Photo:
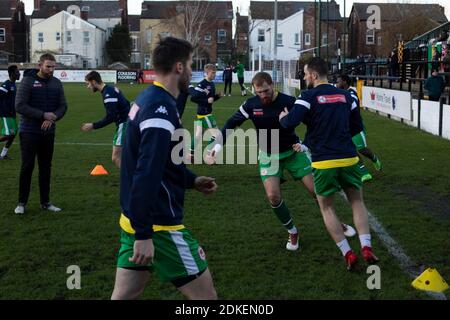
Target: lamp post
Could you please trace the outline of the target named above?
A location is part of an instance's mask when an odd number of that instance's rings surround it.
[[[342,69],[345,73],[345,66],[346,52],[346,48],[348,40],[347,33],[347,26],[345,16],[346,18],[346,0],[342,0],[344,1],[344,7],[343,26],[343,34],[341,38],[341,46],[343,46],[342,51],[343,51],[342,60]]]
[[[277,27],[278,13],[277,0],[275,0],[274,3],[274,51],[273,64],[272,73],[275,83],[277,82]]]

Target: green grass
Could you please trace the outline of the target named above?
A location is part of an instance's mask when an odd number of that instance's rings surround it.
[[[100,119],[104,114],[100,95],[90,93],[82,84],[64,85],[70,109],[58,125],[53,167],[51,200],[65,210],[59,215],[38,209],[37,167],[34,174],[30,200],[24,217],[12,214],[17,200],[20,157],[18,141],[9,154],[16,160],[0,162],[1,182],[0,207],[0,299],[109,299],[113,287],[119,230],[119,171],[111,164],[111,145],[69,145],[60,143],[111,143],[115,126],[88,133],[80,131],[81,123]],[[223,299],[429,299],[427,295],[410,287],[411,280],[400,268],[397,262],[374,235],[373,246],[381,261],[381,290],[368,290],[366,286],[366,267],[362,262],[354,272],[347,272],[340,253],[326,231],[318,209],[303,187],[292,180],[283,185],[284,198],[301,230],[300,251],[288,252],[285,248],[287,234],[276,219],[267,202],[256,165],[231,165],[210,167],[199,165],[192,168],[199,174],[216,177],[219,188],[217,194],[207,198],[194,191],[187,191],[185,210],[185,224],[204,247],[219,297]],[[365,185],[366,206],[419,266],[435,268],[450,281],[450,142],[368,112],[363,112],[368,134],[369,147],[381,158],[384,168],[382,174],[374,172],[374,180]],[[153,277],[142,298],[149,299],[179,299],[183,297],[169,284],[163,284]],[[236,86],[233,97],[225,97],[217,102],[215,112],[220,127],[243,101]],[[68,265],[79,265],[82,273],[81,290],[67,290]],[[337,209],[341,219],[351,223],[351,212],[345,202],[337,198]],[[120,85],[128,98],[132,101],[145,86]],[[103,164],[111,174],[107,176],[91,177],[88,172],[97,164]],[[195,106],[190,102],[183,117],[184,124],[192,131],[191,123],[195,113]],[[359,250],[359,240],[350,239],[353,248]],[[304,128],[299,127],[299,133],[303,138]],[[244,128],[252,127],[249,122]]]

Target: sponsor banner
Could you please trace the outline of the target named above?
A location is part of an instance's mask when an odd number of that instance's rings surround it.
[[[138,77],[138,73],[137,71],[121,70],[119,71],[117,71],[117,82],[136,82]]]
[[[202,71],[193,71],[192,74],[192,78],[191,82],[194,83],[198,83],[204,79],[206,74]],[[223,83],[223,70],[217,70],[215,79],[213,81],[216,83]],[[254,74],[250,71],[245,71],[244,74],[244,82],[246,83],[250,83],[252,79]],[[232,82],[234,83],[238,83],[238,79],[236,73],[233,73],[233,78]],[[258,71],[253,72],[256,74],[257,72]],[[271,74],[271,70],[269,73]]]
[[[198,83],[202,81],[205,77],[204,72],[202,71],[196,71],[192,72],[192,78],[191,82],[194,83]],[[218,80],[216,75],[215,83]]]
[[[362,89],[362,106],[371,109],[388,114],[411,121],[412,119],[412,100],[410,92],[401,91],[386,89],[364,86]]]
[[[144,83],[153,83],[153,82],[155,79],[155,71],[153,70],[145,70],[143,71]]]
[[[92,70],[54,70],[54,76],[63,82],[84,82],[85,76]],[[116,83],[117,71],[113,70],[95,70],[99,72],[102,78],[103,82],[108,83]]]

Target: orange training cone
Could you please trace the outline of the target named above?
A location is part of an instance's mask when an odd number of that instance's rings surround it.
[[[93,170],[92,170],[90,174],[93,176],[103,175],[107,175],[109,174],[106,170],[102,165],[96,165]]]

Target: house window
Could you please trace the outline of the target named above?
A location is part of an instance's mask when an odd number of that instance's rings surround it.
[[[43,43],[44,41],[44,36],[43,32],[39,32],[38,35],[38,41],[39,43]]]
[[[61,40],[61,36],[60,32],[56,32],[56,41],[60,41]]]
[[[371,45],[375,44],[375,30],[373,29],[368,29],[366,33],[366,43],[367,45]]]
[[[276,40],[277,46],[283,46],[283,35],[282,33],[278,33],[277,35],[277,39]]]
[[[380,36],[378,36],[377,41],[378,46],[381,46],[382,44],[382,37]]]
[[[299,42],[300,35],[299,33],[295,33],[294,36],[294,43],[295,45],[299,45],[299,44],[300,40]]]
[[[328,37],[327,33],[323,33],[325,34],[322,34],[322,45],[327,45],[328,43]]]
[[[311,45],[311,34],[307,33],[305,35],[305,45]]]
[[[171,33],[169,32],[161,32],[160,34],[159,32],[159,37],[162,39],[167,38],[165,37],[170,37],[171,35]]]
[[[150,64],[151,58],[150,54],[145,54],[144,57],[144,68],[146,69],[150,69]]]
[[[108,27],[107,30],[107,38],[108,38],[112,35],[113,31],[114,28],[110,27]]]
[[[265,40],[265,30],[263,29],[258,29],[258,42],[264,42]]]
[[[226,43],[226,41],[227,33],[225,29],[218,29],[218,38],[217,42],[220,43]]]
[[[151,44],[152,40],[152,29],[146,29],[146,40],[147,44]]]
[[[209,45],[211,44],[211,40],[212,38],[210,34],[204,36],[204,41],[205,45]]]
[[[72,42],[72,35],[71,31],[67,31],[66,34],[66,38],[67,42]]]
[[[138,51],[138,38],[136,36],[132,36],[131,38],[132,42],[132,51]]]
[[[83,34],[83,40],[84,44],[86,44],[90,43],[90,33],[88,31],[84,31]]]
[[[6,35],[5,28],[0,28],[0,43],[2,43],[6,42]]]

